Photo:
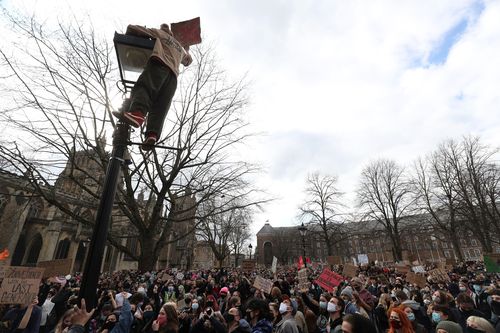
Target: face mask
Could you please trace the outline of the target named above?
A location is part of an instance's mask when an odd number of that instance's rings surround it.
[[[169,292],[173,292],[174,291],[174,287],[170,286],[169,285],[168,290]]]
[[[402,327],[402,325],[400,321],[396,320],[390,320],[390,324],[393,328],[398,329]]]
[[[327,311],[331,313],[335,312],[339,309],[337,309],[337,305],[333,303],[329,302],[328,301]]]
[[[432,321],[435,323],[439,323],[441,321],[441,317],[439,313],[433,312],[432,315]]]
[[[410,321],[414,321],[415,320],[415,316],[414,313],[411,313],[407,314],[407,316]]]
[[[465,287],[459,287],[459,290],[462,292],[464,292],[468,289]]]
[[[287,311],[287,305],[284,303],[280,303],[279,310],[280,314],[285,314]]]
[[[198,310],[199,306],[199,304],[197,303],[193,303],[192,306],[191,306],[194,311]]]
[[[430,300],[426,299],[425,298],[424,303],[426,305],[428,305],[432,302]]]
[[[481,290],[482,289],[480,285],[473,285],[473,287],[476,293],[479,293]]]
[[[166,324],[167,320],[166,316],[164,314],[163,316],[159,316],[157,317],[157,321],[160,327],[164,326]]]
[[[224,320],[225,318],[226,323],[230,323],[234,321],[235,318],[234,315],[227,313],[224,316]]]
[[[213,305],[213,301],[208,301],[207,304],[208,307],[212,307]]]
[[[106,329],[109,331],[111,331],[114,327],[116,323],[114,322],[109,322],[105,323],[102,327],[103,330]]]
[[[154,312],[152,311],[146,311],[143,313],[143,317],[146,322],[150,321],[154,316]]]
[[[440,303],[441,300],[439,296],[432,296],[432,301],[436,303]]]
[[[327,309],[327,302],[321,301],[319,303],[321,309]]]
[[[139,287],[137,290],[138,293],[145,293],[145,289],[143,287]]]
[[[473,328],[469,326],[467,328],[467,332],[474,333],[484,333],[485,331]]]

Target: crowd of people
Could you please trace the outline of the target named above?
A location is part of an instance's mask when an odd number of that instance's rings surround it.
[[[5,306],[0,309],[2,317],[0,332],[50,333],[151,333],[155,332],[168,333],[335,333],[384,332],[395,333],[427,332],[450,333],[500,332],[500,275],[486,272],[474,263],[464,264],[447,271],[448,277],[439,281],[428,276],[426,286],[411,284],[404,275],[393,268],[372,264],[359,268],[355,277],[345,279],[332,290],[324,290],[315,282],[323,268],[308,268],[310,287],[300,289],[297,268],[283,267],[275,275],[265,268],[246,273],[240,269],[217,269],[192,272],[168,269],[156,272],[123,271],[102,275],[99,282],[97,307],[89,313],[78,299],[80,276],[42,280],[37,300],[27,306]],[[254,279],[259,276],[275,281],[269,294],[254,286]],[[340,273],[343,267],[335,267]]]

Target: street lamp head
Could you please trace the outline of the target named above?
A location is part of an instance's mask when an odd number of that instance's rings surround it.
[[[304,224],[303,221],[300,227],[298,227],[298,231],[299,230],[301,236],[304,237],[305,237],[307,232],[307,228]]]
[[[253,247],[252,244],[249,244],[248,247],[251,251]]]
[[[142,72],[149,59],[155,44],[154,40],[129,35],[121,34],[115,32],[114,39],[113,39],[117,56],[121,80],[125,90],[131,89]]]

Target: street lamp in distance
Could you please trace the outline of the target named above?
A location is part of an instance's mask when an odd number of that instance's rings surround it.
[[[298,229],[302,238],[303,255],[304,267],[307,267],[306,258],[305,241],[305,237],[307,233],[307,228],[302,221],[302,223],[300,227],[299,225]]]
[[[252,258],[252,248],[253,248],[252,244],[250,244],[248,245],[250,256],[250,261]]]

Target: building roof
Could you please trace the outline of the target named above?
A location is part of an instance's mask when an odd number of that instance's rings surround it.
[[[275,231],[273,227],[268,223],[264,223],[266,224],[257,232],[257,235],[274,235]]]

